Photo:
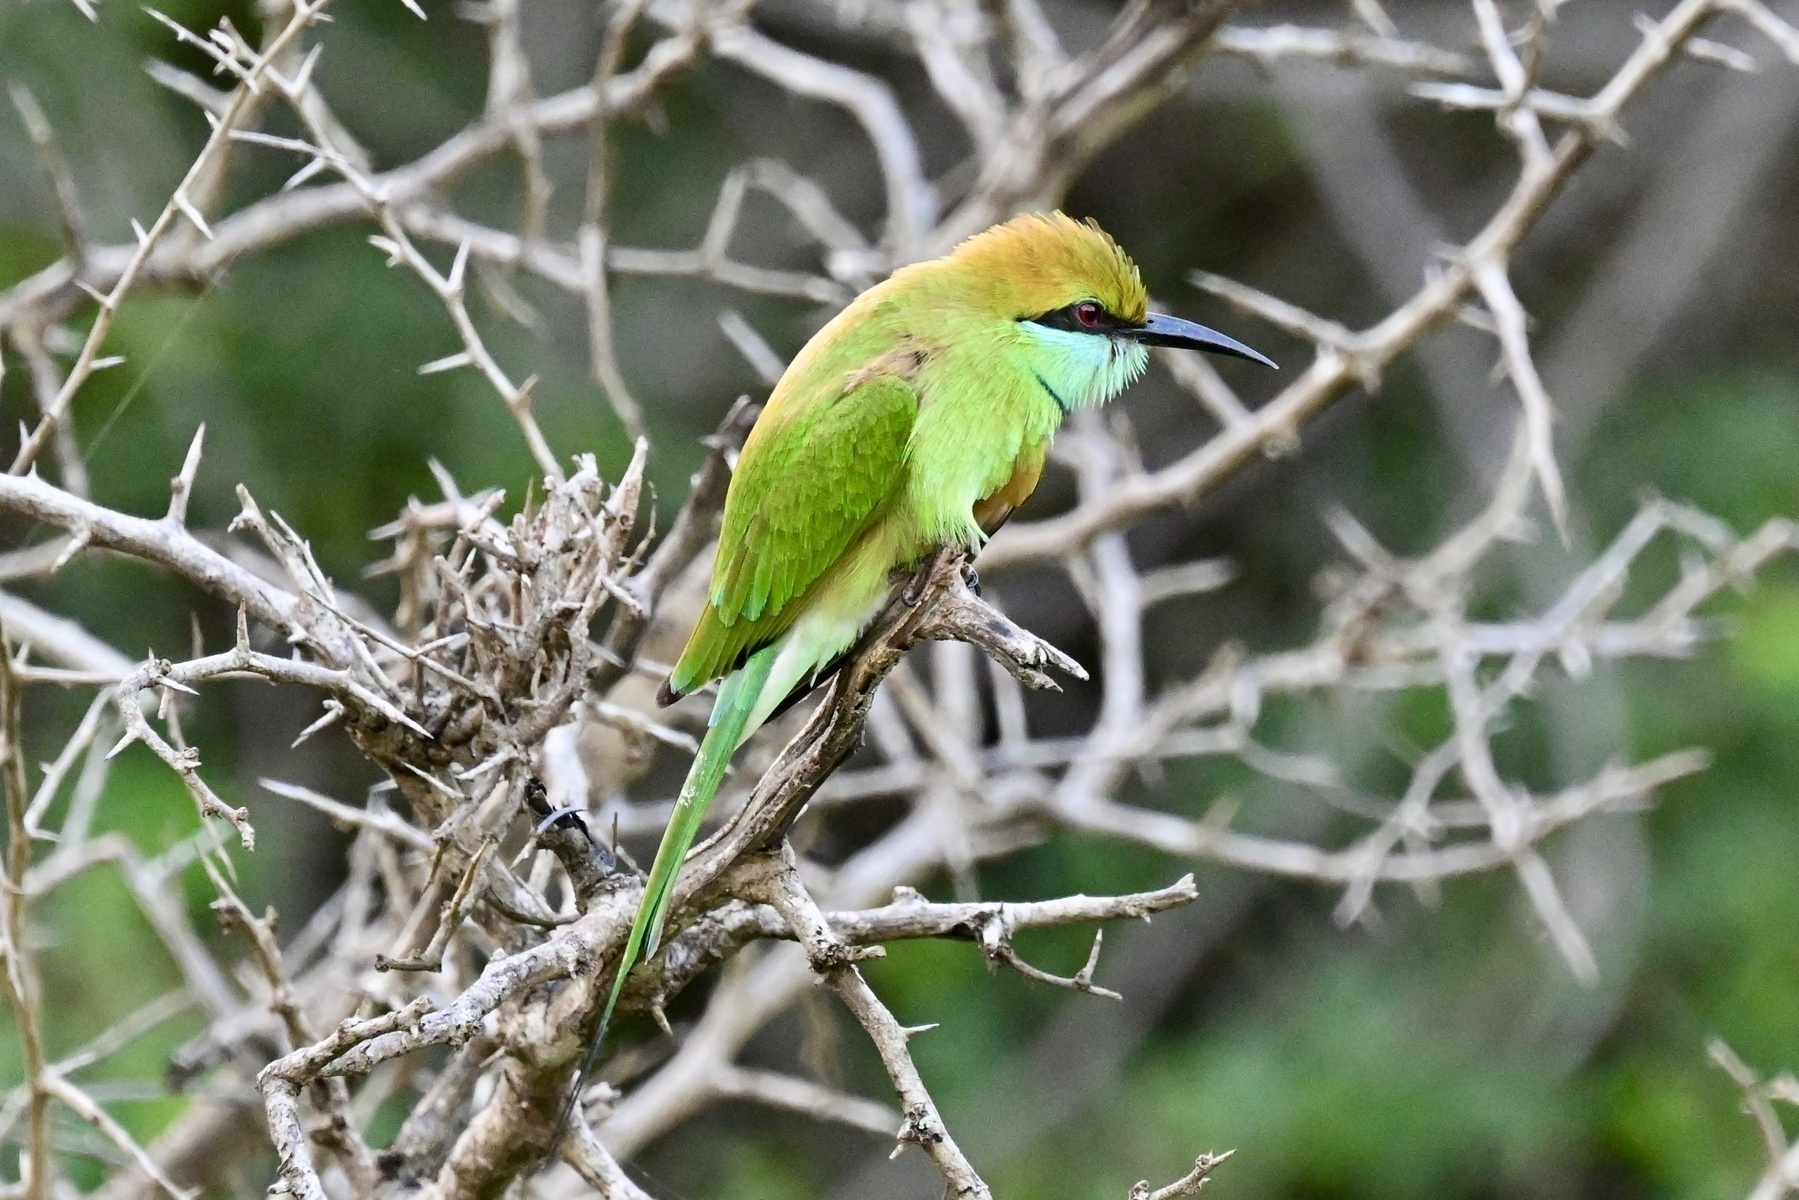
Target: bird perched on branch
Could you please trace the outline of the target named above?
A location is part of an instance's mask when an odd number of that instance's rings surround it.
[[[1054,214],[1021,216],[968,239],[946,257],[902,268],[855,300],[812,338],[784,373],[741,452],[728,494],[707,604],[661,693],[664,703],[722,678],[708,728],[655,859],[595,1039],[597,1050],[632,966],[656,952],[668,917],[675,877],[736,749],[793,695],[809,688],[835,665],[888,600],[893,572],[946,545],[978,550],[1038,484],[1052,436],[1072,410],[1106,403],[1143,372],[1152,346],[1181,347],[1275,364],[1230,337],[1181,319],[1148,311],[1146,294],[1133,261],[1098,226]]]

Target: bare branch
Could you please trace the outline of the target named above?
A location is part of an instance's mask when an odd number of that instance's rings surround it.
[[[1404,35],[1379,0],[1352,0],[1336,27],[1234,26],[1241,0],[1132,0],[1085,44],[1062,41],[1038,0],[919,0],[750,14],[743,0],[627,0],[614,6],[584,84],[540,99],[537,14],[516,0],[471,6],[490,55],[480,115],[412,161],[383,171],[333,110],[308,33],[325,0],[299,0],[250,43],[227,21],[203,35],[158,17],[230,90],[153,63],[151,77],[195,103],[212,129],[156,220],[123,246],[94,243],[48,122],[24,92],[14,99],[47,169],[67,252],[0,294],[0,336],[28,379],[38,414],[0,488],[0,509],[58,532],[0,557],[0,580],[39,581],[93,550],[151,562],[240,615],[224,653],[130,659],[60,613],[0,594],[0,696],[9,832],[0,920],[24,1078],[0,1108],[0,1130],[21,1144],[20,1200],[66,1191],[50,1113],[65,1108],[100,1131],[83,1142],[116,1167],[105,1200],[218,1187],[259,1145],[239,1106],[254,1070],[283,1191],[303,1199],[500,1196],[539,1166],[642,892],[624,838],[655,832],[670,806],[643,786],[696,747],[697,704],[657,714],[651,694],[706,587],[700,567],[758,408],[745,397],[724,414],[686,496],[644,500],[649,444],[609,483],[591,455],[559,460],[531,410],[535,386],[467,301],[472,277],[500,315],[544,331],[585,327],[587,368],[633,435],[661,421],[626,384],[643,368],[614,330],[617,278],[658,275],[706,297],[719,288],[835,309],[884,275],[1022,208],[1056,206],[1084,166],[1219,54],[1285,74],[1329,62],[1485,118],[1516,171],[1462,245],[1379,277],[1395,306],[1362,327],[1257,287],[1198,272],[1199,287],[1311,348],[1312,357],[1265,403],[1192,353],[1156,356],[1217,429],[1164,447],[1167,428],[1077,413],[1055,448],[1078,493],[1062,515],[1009,526],[981,556],[984,573],[1028,565],[1069,580],[1079,601],[1053,629],[1083,665],[981,598],[964,553],[944,549],[908,571],[816,703],[746,747],[711,834],[679,872],[670,935],[621,996],[676,1037],[619,1050],[560,1150],[580,1181],[603,1196],[643,1200],[624,1165],[650,1141],[727,1100],[781,1109],[919,1145],[959,1196],[989,1193],[924,1086],[904,1028],[857,970],[898,938],[953,937],[1036,982],[1096,995],[1101,935],[1072,975],[1027,960],[1014,943],[1021,930],[1152,916],[1196,898],[1194,877],[1137,895],[982,899],[982,865],[1057,834],[1122,839],[1178,857],[1337,888],[1339,920],[1373,920],[1385,886],[1504,871],[1575,976],[1593,979],[1606,943],[1558,836],[1597,815],[1636,809],[1707,761],[1696,749],[1524,787],[1494,741],[1552,678],[1578,690],[1612,661],[1689,656],[1720,634],[1705,607],[1799,545],[1792,522],[1775,518],[1743,537],[1688,506],[1649,499],[1610,543],[1590,550],[1564,491],[1551,401],[1576,391],[1537,365],[1530,278],[1513,267],[1550,206],[1673,61],[1743,69],[1768,45],[1799,63],[1799,33],[1759,0],[1677,0],[1584,96],[1550,90],[1537,77],[1557,31],[1548,0],[1511,28],[1499,3],[1475,0],[1465,54]],[[422,283],[457,335],[424,373],[475,368],[507,407],[539,475],[523,498],[431,465],[442,498],[413,501],[378,531],[391,612],[328,577],[303,535],[240,488],[239,543],[189,529],[205,430],[196,430],[160,517],[134,517],[93,501],[72,411],[129,296],[226,279],[239,261],[349,222]],[[1491,336],[1518,403],[1517,430],[1472,517],[1431,544],[1405,547],[1343,509],[1325,518],[1339,545],[1314,635],[1253,654],[1227,641],[1204,669],[1180,670],[1156,632],[1233,575],[1166,517],[1255,461],[1292,452],[1305,425],[1354,388],[1367,390],[1452,322]],[[310,691],[325,709],[295,743],[333,729],[383,780],[354,805],[366,782],[262,783],[352,833],[343,886],[290,938],[238,895],[213,817],[250,842],[249,815],[215,793],[182,726],[216,681],[247,680]],[[669,82],[694,70],[772,90],[861,131],[844,162],[812,155],[714,164],[718,190],[702,228],[670,248],[620,244],[626,194],[611,156],[624,121],[686,119],[660,103]],[[36,994],[34,904],[95,867],[113,867],[184,984],[54,1063],[55,1020]],[[163,1141],[139,1147],[103,1107],[125,1092],[74,1081],[190,1000],[206,1027],[175,1056],[175,1078],[207,1077]],[[809,1065],[741,1059],[752,1038],[821,979],[841,998],[888,1072],[898,1107],[842,1091]],[[93,833],[112,737],[143,742],[181,778],[205,826],[151,858],[118,833]],[[1385,795],[1358,756],[1397,726],[1326,738],[1417,689],[1443,703],[1449,725]],[[1792,1148],[1768,1113],[1796,1091],[1719,1052],[1762,1131],[1769,1163],[1755,1200],[1793,1190]],[[1225,758],[1251,785],[1198,819],[1159,798],[1166,764]],[[1564,547],[1498,617],[1486,582],[1531,534],[1539,491]],[[187,924],[183,874],[197,863],[213,880],[219,916],[248,949],[240,970]],[[100,687],[83,713],[45,710],[56,741],[28,759],[20,697],[41,685]],[[728,297],[699,301],[766,387],[786,363]],[[287,187],[238,203],[232,154],[295,155]],[[1282,836],[1235,815],[1268,796],[1317,816]],[[1131,1200],[1195,1195],[1225,1153],[1160,1189],[1138,1183]],[[1025,694],[1090,675],[1097,685],[1041,714]],[[584,202],[557,206],[553,189],[586,153]],[[408,1111],[387,1151],[367,1147],[370,1120]],[[729,968],[697,1004],[672,1002],[718,964]],[[869,187],[841,190],[845,162],[869,165]],[[960,899],[938,904],[913,889],[947,881]],[[1303,720],[1264,720],[1274,700]],[[576,1185],[560,1168],[539,1190]]]
[[[1147,1180],[1138,1182],[1130,1189],[1128,1200],[1172,1200],[1176,1197],[1199,1194],[1211,1173],[1219,1165],[1233,1155],[1236,1151],[1227,1151],[1220,1154],[1202,1154],[1195,1161],[1194,1168],[1187,1175],[1164,1187],[1152,1190]]]

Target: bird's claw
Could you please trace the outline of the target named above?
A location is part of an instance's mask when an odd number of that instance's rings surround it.
[[[968,590],[978,597],[982,595],[981,579],[978,571],[972,562],[965,562],[962,567],[962,579]]]
[[[533,830],[536,835],[540,835],[553,826],[561,825],[566,828],[577,828],[592,841],[592,836],[586,825],[582,812],[573,806],[565,806],[552,810],[540,820]]]
[[[588,823],[588,815],[584,808],[577,806],[552,807],[548,800],[547,791],[540,780],[533,776],[526,784],[527,804],[534,815],[543,814],[533,829],[533,837],[540,837],[552,828],[577,831],[597,854],[604,867],[608,870],[617,869],[617,860],[610,850],[595,837]]]

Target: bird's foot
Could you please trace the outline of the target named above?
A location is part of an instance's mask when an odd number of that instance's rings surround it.
[[[982,590],[980,575],[973,562],[965,562],[962,567],[962,577],[965,585],[976,597],[981,596]]]
[[[553,804],[541,779],[534,775],[527,779],[523,797],[530,815],[538,819],[532,834],[564,862],[571,874],[582,880],[591,880],[596,864],[601,874],[608,874],[618,870],[618,861],[614,853],[595,836],[588,822],[588,814],[582,806],[557,807]]]

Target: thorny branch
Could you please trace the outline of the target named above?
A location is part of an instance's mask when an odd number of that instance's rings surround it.
[[[790,45],[739,0],[654,0],[614,5],[589,83],[539,99],[513,0],[485,5],[490,83],[482,116],[409,164],[375,169],[315,80],[325,0],[289,0],[253,47],[226,22],[205,37],[158,18],[213,61],[228,93],[160,63],[152,75],[203,107],[210,133],[160,214],[127,245],[99,245],[49,119],[24,90],[13,97],[47,173],[68,253],[0,294],[0,335],[26,365],[38,414],[0,483],[0,508],[62,532],[5,555],[4,579],[51,575],[78,555],[106,550],[160,565],[238,612],[231,650],[135,662],[66,618],[0,594],[0,746],[9,821],[0,931],[25,1080],[0,1110],[0,1129],[23,1143],[20,1196],[43,1200],[62,1184],[50,1123],[57,1106],[99,1129],[126,1161],[108,1196],[182,1191],[245,1146],[236,1108],[253,1077],[284,1191],[294,1196],[498,1196],[541,1158],[641,889],[611,832],[653,833],[667,813],[636,786],[656,745],[691,746],[684,720],[647,711],[658,627],[680,623],[756,406],[745,397],[725,415],[682,508],[652,529],[643,492],[648,443],[610,477],[587,455],[566,466],[533,415],[534,378],[501,362],[467,298],[472,281],[517,316],[505,273],[521,270],[571,298],[583,318],[590,369],[633,437],[646,426],[614,328],[614,277],[651,274],[837,307],[865,285],[1022,207],[1057,203],[1079,171],[1215,52],[1268,66],[1316,59],[1423,75],[1414,96],[1488,114],[1519,159],[1515,182],[1481,227],[1382,319],[1359,331],[1242,284],[1200,274],[1199,285],[1314,346],[1314,361],[1270,401],[1252,408],[1211,368],[1171,354],[1162,361],[1220,428],[1164,467],[1145,470],[1116,426],[1078,422],[1058,449],[1080,479],[1080,501],[1062,515],[1009,527],[981,557],[984,571],[1047,563],[1069,574],[1098,630],[1097,720],[1079,737],[1039,733],[1024,694],[1089,672],[976,594],[959,553],[918,564],[814,707],[760,740],[680,880],[670,939],[625,989],[625,1006],[671,1029],[666,1005],[714,964],[735,963],[666,1059],[590,1089],[543,1194],[641,1198],[622,1164],[649,1141],[719,1100],[752,1101],[879,1131],[925,1150],[955,1195],[990,1194],[935,1106],[901,1024],[857,967],[900,938],[954,937],[1032,980],[1102,996],[1100,942],[1070,976],[1028,962],[1013,944],[1019,930],[1143,918],[1195,898],[1193,878],[1140,895],[937,903],[915,888],[1012,852],[1054,824],[1245,870],[1307,878],[1342,889],[1341,919],[1369,914],[1381,885],[1508,869],[1571,970],[1590,978],[1598,965],[1543,847],[1568,825],[1634,805],[1705,762],[1696,750],[1620,765],[1550,792],[1511,782],[1492,739],[1550,669],[1579,682],[1608,660],[1690,654],[1711,635],[1699,610],[1796,544],[1781,518],[1741,538],[1698,511],[1656,499],[1537,611],[1502,620],[1472,618],[1473,573],[1528,533],[1533,495],[1566,537],[1568,506],[1514,255],[1576,171],[1619,134],[1624,113],[1679,54],[1737,62],[1702,32],[1732,19],[1799,64],[1799,33],[1758,0],[1678,0],[1590,97],[1549,91],[1535,76],[1552,21],[1511,29],[1493,0],[1473,0],[1472,57],[1402,37],[1377,3],[1346,29],[1227,25],[1242,3],[1133,2],[1091,47],[1067,49],[1037,1],[883,0],[817,18],[914,59],[968,142],[964,162],[930,179],[915,114],[882,76]],[[131,294],[212,279],[244,257],[350,221],[372,224],[375,245],[441,303],[461,349],[419,370],[477,369],[513,416],[544,483],[528,504],[462,488],[440,468],[441,500],[416,501],[381,531],[402,599],[389,617],[337,589],[300,535],[241,489],[236,551],[187,528],[203,437],[197,433],[161,518],[138,517],[93,502],[70,417]],[[1216,562],[1142,565],[1121,530],[1207,493],[1255,458],[1289,450],[1303,426],[1353,387],[1365,388],[1452,320],[1487,331],[1518,403],[1518,435],[1486,509],[1418,558],[1401,557],[1344,512],[1329,520],[1347,558],[1310,644],[1251,656],[1228,646],[1193,678],[1164,679],[1144,644],[1144,612],[1229,581]],[[62,1063],[48,1059],[30,923],[33,902],[96,866],[119,871],[208,1022],[176,1059],[177,1074],[221,1080],[156,1146],[140,1147],[74,1075],[157,1022],[134,1018]],[[181,731],[181,711],[209,683],[246,678],[318,694],[325,712],[300,738],[337,726],[386,779],[361,805],[275,781],[264,786],[355,831],[346,884],[288,945],[239,896],[218,820],[253,847],[250,810],[223,799]],[[867,138],[885,211],[867,232],[792,164],[760,158],[726,173],[706,228],[690,250],[620,245],[613,232],[616,124],[646,115],[680,75],[745,70],[787,93],[840,109]],[[1273,699],[1377,697],[1419,687],[1441,693],[1454,733],[1416,755],[1399,796],[1373,795],[1326,753],[1270,743],[1262,710]],[[881,1057],[899,1110],[793,1072],[745,1068],[736,1055],[817,976],[835,992]],[[1128,785],[1174,759],[1231,757],[1278,791],[1308,794],[1343,817],[1331,842],[1237,831],[1229,803],[1198,820],[1163,809]],[[178,775],[203,827],[155,858],[90,824],[114,754],[138,742]],[[46,683],[105,688],[32,790],[19,717],[27,689]],[[907,812],[829,872],[788,840],[870,800],[899,798]],[[1717,1049],[1769,1145],[1759,1200],[1795,1190],[1795,1156],[1769,1106],[1795,1097]],[[751,195],[771,197],[819,252],[815,269],[757,265],[742,236]],[[196,864],[213,883],[219,918],[249,944],[253,971],[224,970],[188,923],[176,884]],[[507,156],[522,176],[517,231],[482,224],[456,208],[456,182]],[[245,147],[300,156],[288,188],[223,212],[230,160]],[[587,137],[580,226],[553,229],[551,142]],[[1683,549],[1681,577],[1641,608],[1622,606],[1639,559],[1668,541]],[[395,1094],[412,1102],[400,1135],[378,1155],[362,1139],[369,1115]],[[780,362],[734,310],[725,327],[765,380]],[[1140,1182],[1130,1200],[1195,1195],[1227,1152],[1159,1190]],[[622,745],[599,779],[571,746],[595,729]],[[928,686],[901,658],[934,640]],[[261,131],[281,103],[299,137]],[[419,1052],[450,1049],[434,1076]]]
[[[1128,1195],[1128,1200],[1173,1200],[1177,1197],[1199,1194],[1214,1170],[1235,1152],[1228,1151],[1218,1154],[1204,1153],[1196,1159],[1193,1169],[1185,1176],[1164,1187],[1152,1190],[1147,1180],[1139,1182],[1132,1187]]]
[[[1721,1040],[1713,1039],[1707,1048],[1713,1063],[1729,1076],[1741,1091],[1744,1112],[1751,1118],[1763,1143],[1767,1157],[1766,1166],[1748,1200],[1779,1200],[1799,1189],[1799,1139],[1790,1139],[1776,1108],[1777,1104],[1799,1107],[1799,1080],[1789,1073],[1764,1081]]]

